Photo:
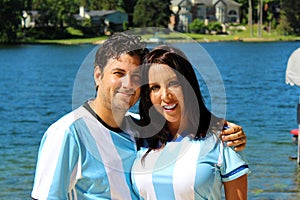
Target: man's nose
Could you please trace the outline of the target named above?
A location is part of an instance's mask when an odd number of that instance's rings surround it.
[[[129,89],[134,88],[134,86],[132,78],[130,75],[131,74],[126,74],[122,79],[122,86],[125,88]]]

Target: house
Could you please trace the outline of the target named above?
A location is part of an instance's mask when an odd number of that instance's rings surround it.
[[[240,10],[241,4],[238,3],[232,0],[171,0],[171,9],[175,15],[177,20],[174,25],[174,29],[181,31],[187,31],[189,22],[190,24],[194,19],[198,18],[207,22],[212,21],[217,21],[223,24],[230,23],[240,23]]]
[[[175,24],[174,24],[170,26],[169,24],[169,28],[179,30],[185,32],[189,31],[188,30],[188,25],[191,21],[192,23],[193,18],[191,10],[192,6],[193,6],[191,1],[189,0],[175,0],[171,1],[171,9],[175,15],[176,16],[173,16]]]
[[[83,21],[87,19],[91,20],[92,27],[93,26],[99,27],[102,29],[101,32],[106,32],[110,30],[113,31],[123,31],[123,23],[127,21],[128,21],[128,14],[115,10],[92,10],[90,11],[86,10],[82,5],[79,10],[79,14],[74,15],[75,19],[78,21]]]
[[[38,20],[40,16],[38,11],[36,10],[27,11],[23,10],[22,13],[21,27],[24,28],[29,28],[38,26]]]

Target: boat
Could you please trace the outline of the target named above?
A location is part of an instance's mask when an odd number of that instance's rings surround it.
[[[147,40],[147,43],[162,44],[166,43],[165,42],[165,39],[157,36],[153,37],[152,37]]]
[[[298,135],[299,129],[292,129],[291,131],[290,129],[290,134],[294,135],[294,136],[298,137]]]
[[[299,129],[292,129],[291,131],[290,129],[290,134],[292,134],[292,141],[294,144],[298,144],[298,135]]]

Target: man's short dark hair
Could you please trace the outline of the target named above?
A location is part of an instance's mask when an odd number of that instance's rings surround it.
[[[143,57],[148,53],[148,49],[146,47],[146,43],[142,42],[141,41],[141,37],[136,35],[120,32],[121,33],[116,33],[106,40],[98,50],[96,53],[94,67],[99,66],[102,71],[104,67],[105,67],[109,59],[114,58],[112,59],[117,59],[119,58],[121,54],[127,54],[131,56],[138,55],[142,61]]]

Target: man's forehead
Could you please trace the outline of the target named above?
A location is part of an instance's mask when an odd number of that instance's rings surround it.
[[[142,59],[142,57],[140,55],[136,54],[124,53],[120,53],[122,54],[118,54],[108,59],[109,60],[117,60],[121,62],[128,62],[128,61],[133,59],[134,60],[139,62],[140,63]]]
[[[115,58],[110,58],[107,63],[106,68],[114,69],[119,70],[135,72],[140,72],[141,70],[141,62],[139,57],[137,55],[136,57],[134,56],[126,55],[121,57]]]

